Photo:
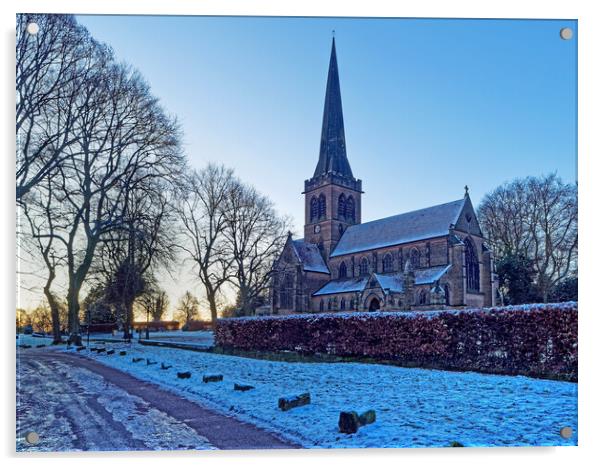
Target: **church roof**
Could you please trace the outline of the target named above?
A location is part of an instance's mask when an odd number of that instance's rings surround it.
[[[349,226],[344,233],[331,255],[333,257],[417,241],[447,235],[451,225],[456,223],[468,197],[459,200],[361,224]]]
[[[330,274],[330,272],[324,261],[316,244],[306,242],[302,240],[294,240],[292,242],[295,252],[303,267],[303,270],[307,271]]]
[[[335,41],[333,36],[325,99],[319,158],[314,174],[314,178],[331,173],[337,174],[345,177],[354,178],[347,158],[344,128],[342,105]]]
[[[313,293],[313,296],[315,296],[351,292],[358,292],[364,289],[368,281],[368,277],[357,277],[353,278],[334,280],[328,282],[320,289]]]
[[[369,277],[361,277],[333,280],[329,281],[321,288],[312,295],[317,296],[341,293],[360,292],[365,289],[369,281]],[[415,284],[418,285],[432,284],[441,279],[446,272],[451,268],[451,265],[443,265],[423,269],[419,269],[414,272],[415,276]],[[373,275],[383,290],[389,290],[395,292],[404,292],[403,284],[404,278],[402,273],[383,274],[375,273]]]
[[[431,284],[441,279],[446,272],[451,268],[451,265],[443,265],[422,269],[418,269],[414,271],[415,277],[415,285]]]

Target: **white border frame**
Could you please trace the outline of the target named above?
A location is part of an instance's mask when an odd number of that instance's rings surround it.
[[[91,2],[68,0],[3,0],[2,5],[2,81],[3,107],[0,113],[4,149],[2,159],[2,215],[14,221],[2,222],[0,247],[2,267],[1,294],[3,298],[4,342],[3,372],[7,381],[0,387],[5,405],[2,438],[4,454],[10,464],[21,459],[30,465],[43,457],[48,464],[103,464],[113,458],[133,464],[159,465],[171,458],[181,464],[212,464],[281,465],[284,460],[290,466],[310,462],[353,465],[364,464],[373,458],[381,464],[397,464],[401,463],[482,465],[485,460],[490,465],[522,464],[545,461],[546,465],[586,464],[601,456],[597,434],[602,433],[594,413],[601,412],[600,400],[601,396],[598,334],[602,327],[601,310],[594,305],[600,300],[598,276],[602,259],[599,248],[594,248],[601,225],[598,200],[602,198],[600,186],[602,149],[600,140],[601,68],[602,25],[594,0],[539,1],[511,0],[490,2],[470,0],[389,1],[383,0],[360,1],[356,0],[305,1],[249,0],[108,0]],[[503,18],[553,18],[578,19],[579,48],[578,81],[579,128],[578,143],[581,149],[578,163],[580,207],[580,320],[579,447],[537,448],[348,450],[257,451],[226,452],[90,453],[16,455],[14,439],[14,376],[15,348],[12,336],[15,300],[15,276],[14,263],[15,240],[14,173],[14,94],[13,80],[15,16],[17,12],[87,13],[92,14],[167,14],[283,16],[341,16]]]

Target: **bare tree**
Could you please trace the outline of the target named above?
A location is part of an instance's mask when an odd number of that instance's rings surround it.
[[[104,70],[98,81],[90,82],[78,98],[77,104],[86,107],[84,115],[77,123],[77,129],[80,135],[78,149],[59,168],[60,176],[54,187],[59,201],[70,217],[71,222],[61,238],[66,251],[69,284],[67,295],[70,319],[70,332],[79,334],[79,294],[92,264],[98,244],[112,232],[127,230],[129,201],[138,188],[152,179],[164,179],[172,176],[181,169],[183,162],[179,149],[178,129],[174,121],[166,117],[140,76],[126,67],[103,61],[101,56],[97,67]]]
[[[210,164],[204,169],[192,172],[186,179],[178,211],[183,228],[183,240],[180,247],[184,250],[188,257],[194,261],[197,274],[204,287],[205,294],[208,301],[213,325],[215,325],[218,315],[218,298],[223,286],[227,283],[230,278],[232,259],[229,255],[224,235],[226,220],[224,209],[229,193],[237,182],[232,171],[224,167]]]
[[[151,288],[140,297],[138,301],[143,311],[151,317],[152,321],[157,322],[161,321],[169,306],[169,300],[167,294],[164,290],[158,290],[155,288]]]
[[[77,135],[73,131],[77,115],[83,108],[72,105],[76,97],[82,82],[94,73],[85,45],[92,40],[86,30],[78,25],[71,15],[18,14],[17,18],[16,59],[16,134],[17,138],[16,199],[20,203],[28,192],[56,169],[67,155],[66,149],[72,145]],[[37,22],[40,31],[34,36],[25,31],[29,22]]]
[[[55,234],[58,225],[61,221],[60,213],[55,210],[52,197],[50,180],[48,179],[37,188],[32,194],[30,202],[22,205],[22,211],[29,224],[31,236],[22,239],[29,239],[43,260],[46,270],[46,279],[42,289],[49,306],[52,323],[53,343],[61,343],[60,300],[52,290],[52,285],[56,278],[59,266],[64,262],[63,257],[56,247]],[[46,185],[45,189],[41,189],[42,185]]]
[[[224,207],[226,220],[225,234],[228,253],[232,259],[234,271],[229,281],[237,288],[239,313],[243,315],[251,315],[259,304],[261,296],[267,292],[270,282],[270,273],[273,261],[277,258],[285,242],[290,223],[287,219],[279,217],[275,210],[271,201],[266,197],[260,194],[252,187],[239,183],[231,189]]]
[[[16,332],[19,333],[23,332],[24,327],[31,325],[31,318],[29,314],[26,310],[21,308],[16,308]]]
[[[52,324],[51,311],[49,306],[47,302],[42,302],[30,313],[31,323],[35,331],[44,332],[50,331],[52,328]]]
[[[535,272],[535,285],[544,302],[547,302],[551,292],[560,282],[575,272],[577,267],[578,243],[577,223],[578,219],[577,194],[577,186],[573,184],[564,184],[556,174],[538,178],[532,177],[515,180],[499,187],[485,197],[478,209],[480,223],[489,242],[493,246],[497,256],[521,256],[531,261]]]
[[[184,164],[179,144],[179,129],[174,119],[167,116],[140,75],[125,65],[116,63],[110,48],[94,41],[84,28],[79,27],[71,16],[36,15],[18,17],[17,56],[17,132],[22,143],[18,145],[17,164],[17,196],[20,200],[47,181],[48,208],[59,220],[54,222],[52,230],[35,232],[47,242],[52,239],[52,255],[64,261],[68,284],[67,292],[68,326],[71,333],[77,335],[79,331],[80,292],[85,283],[100,245],[113,240],[115,236],[134,229],[131,225],[131,205],[151,191],[156,193],[160,183],[176,180]],[[25,34],[25,25],[33,18],[40,26],[40,33],[34,37]],[[123,269],[134,270],[131,264]]]
[[[154,289],[154,273],[160,266],[162,270],[168,270],[174,258],[175,246],[174,240],[172,207],[166,194],[170,192],[169,182],[152,180],[135,187],[128,197],[120,227],[110,231],[103,239],[93,264],[93,272],[104,278],[109,299],[121,310],[124,317],[124,338],[131,338],[130,329],[133,323],[134,303],[137,298]]]
[[[200,302],[191,292],[187,291],[181,298],[176,309],[176,319],[186,324],[190,322],[199,316],[199,308]]]

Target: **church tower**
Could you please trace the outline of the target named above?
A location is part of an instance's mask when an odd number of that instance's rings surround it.
[[[333,36],[325,99],[319,158],[313,177],[305,181],[305,219],[304,238],[306,242],[317,244],[324,257],[328,257],[335,247],[346,228],[351,225],[361,223],[361,199],[362,189],[361,180],[354,178],[346,153],[346,149],[341,96],[335,42]]]

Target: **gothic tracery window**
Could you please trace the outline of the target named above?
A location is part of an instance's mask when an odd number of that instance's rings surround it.
[[[410,253],[410,260],[411,264],[414,269],[420,267],[420,253],[417,248],[413,248]]]
[[[280,307],[286,309],[291,309],[293,306],[293,278],[290,274],[286,274],[280,286],[280,293],[279,291],[280,299]]]
[[[318,199],[318,219],[322,219],[326,217],[326,198],[324,194],[320,194],[319,198]]]
[[[383,272],[385,273],[392,272],[393,270],[393,259],[391,254],[386,254],[383,259]]]
[[[347,267],[345,261],[342,261],[339,267],[339,278],[346,278],[347,276]]]
[[[478,258],[474,244],[470,238],[466,238],[464,242],[465,244],[465,263],[467,282],[467,289],[470,291],[480,291],[480,275]]]
[[[418,305],[424,305],[428,304],[428,299],[427,294],[425,290],[421,290],[417,295],[416,302]]]
[[[344,194],[340,194],[338,201],[338,218],[341,219],[345,219],[347,215],[346,214],[346,199]]]
[[[348,221],[354,223],[355,221],[355,202],[353,196],[349,196],[347,200],[346,211],[346,216]]]
[[[318,200],[316,197],[312,197],[311,201],[310,202],[310,222],[313,222],[318,219],[319,215],[319,211]]]
[[[368,259],[365,257],[363,257],[360,262],[360,265],[359,270],[360,276],[364,276],[369,274],[369,266]]]

